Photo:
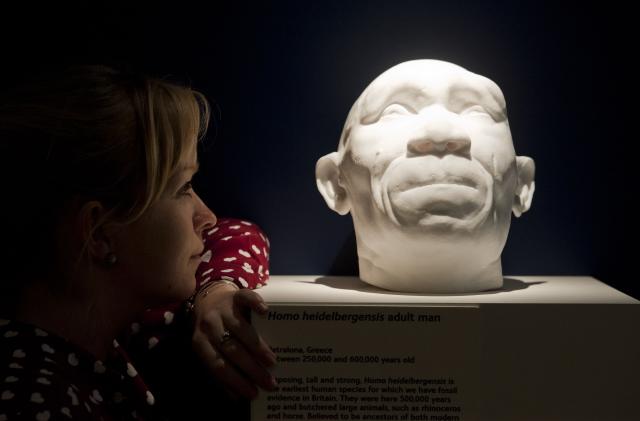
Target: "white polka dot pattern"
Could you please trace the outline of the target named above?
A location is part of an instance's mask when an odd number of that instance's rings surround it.
[[[48,333],[45,331],[39,328],[35,328],[35,334],[40,337],[44,337],[48,336]]]
[[[98,374],[104,374],[106,370],[106,368],[102,362],[98,360],[94,363],[94,372]]]
[[[138,375],[138,374],[136,370],[131,363],[127,363],[127,373],[130,377],[134,377]]]
[[[36,403],[40,404],[44,403],[44,400],[41,394],[37,392],[35,392],[31,394],[30,401]]]
[[[24,358],[26,357],[26,353],[22,350],[21,349],[17,349],[13,352],[12,356],[15,358]]]
[[[94,389],[91,396],[95,401],[99,402],[103,402],[103,399],[99,391],[95,389]]]
[[[71,403],[73,406],[77,406],[79,405],[79,401],[77,396],[73,389],[70,386],[67,390],[67,394],[71,399]]]
[[[157,337],[153,336],[149,338],[148,343],[148,349],[152,349],[153,348],[157,345],[159,341]]]
[[[117,404],[119,404],[123,402],[124,401],[124,397],[121,392],[116,392],[113,397],[114,402]]]
[[[196,274],[198,288],[211,280],[221,279],[234,281],[240,288],[256,288],[259,283],[263,287],[268,281],[268,274],[265,269],[268,268],[268,240],[260,228],[252,222],[229,218],[224,218],[219,220],[215,228],[206,232],[204,237],[205,251],[203,255],[211,254],[207,261],[203,260]]]
[[[41,411],[43,412],[38,412],[36,415],[36,420],[39,421],[48,421],[50,418],[50,412],[48,411]]]
[[[120,347],[114,348],[114,352],[124,357],[114,366],[114,355],[108,356],[110,368],[67,341],[50,333],[36,331],[32,325],[13,321],[0,327],[0,361],[5,361],[4,367],[0,367],[0,415],[11,420],[104,419],[123,419],[122,414],[130,414],[132,409],[151,414],[150,404],[155,401],[145,395],[148,390],[132,365],[126,366],[129,361]],[[132,394],[122,406],[123,412],[115,416],[105,416],[107,407],[111,408],[114,389],[120,387]],[[128,375],[124,381],[130,383],[116,383],[128,367]],[[107,394],[103,393],[103,385],[110,389]]]
[[[209,262],[211,258],[212,254],[211,250],[208,250],[202,255],[201,260],[203,262]]]
[[[173,322],[174,317],[174,313],[170,311],[165,311],[163,315],[165,323],[167,325]]]
[[[79,362],[79,361],[75,353],[70,353],[68,356],[67,361],[69,364],[70,365],[74,367],[78,366]]]

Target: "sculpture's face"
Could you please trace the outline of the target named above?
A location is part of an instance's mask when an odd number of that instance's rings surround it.
[[[351,211],[356,232],[360,277],[371,284],[392,290],[445,293],[478,291],[501,287],[502,279],[500,255],[507,239],[512,211],[517,216],[529,209],[533,195],[535,166],[532,158],[515,155],[506,114],[505,100],[498,86],[490,80],[450,63],[434,60],[417,60],[400,64],[383,73],[369,85],[351,109],[342,134],[338,151],[324,156],[316,163],[317,187],[330,208],[343,215]]]
[[[498,86],[488,79],[449,63],[432,60],[421,60],[401,64],[384,73],[370,84],[351,110],[344,135],[344,156],[340,164],[341,181],[348,194],[354,219],[360,218],[370,229],[391,222],[395,229],[407,230],[414,234],[425,231],[443,235],[474,232],[490,226],[495,235],[498,229],[500,250],[506,239],[517,179],[515,155],[507,118],[504,98]]]

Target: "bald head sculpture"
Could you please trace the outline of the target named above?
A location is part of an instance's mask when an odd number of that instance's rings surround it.
[[[464,293],[500,288],[503,282],[500,256],[507,238],[512,212],[517,217],[529,209],[534,191],[534,162],[530,157],[516,156],[508,123],[505,100],[500,88],[491,80],[451,63],[435,60],[415,60],[396,65],[380,75],[367,87],[351,108],[342,132],[337,151],[320,158],[316,166],[317,185],[328,206],[341,215],[351,213],[356,234],[360,277],[363,281],[388,290],[430,293]]]

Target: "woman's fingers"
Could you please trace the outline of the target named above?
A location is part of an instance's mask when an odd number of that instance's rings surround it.
[[[200,301],[196,311],[198,315],[193,336],[194,348],[217,379],[232,391],[248,398],[254,398],[257,394],[256,385],[268,390],[276,388],[275,378],[266,369],[276,364],[275,354],[247,320],[247,311],[255,311],[262,314],[269,310],[262,298],[256,293],[250,290],[232,291],[221,286],[216,288],[205,298]]]
[[[253,354],[260,359],[261,363],[268,367],[275,365],[276,361],[276,356],[265,341],[258,335],[253,326],[240,317],[235,317],[234,320],[225,321],[234,333],[248,349]],[[249,308],[261,314],[265,314],[268,310],[268,306],[264,302],[261,296],[251,290],[239,290],[234,297],[234,304],[241,308]]]
[[[255,292],[248,289],[244,289],[237,292],[234,297],[235,302],[242,307],[246,307],[250,308],[260,314],[266,314],[268,311],[268,307],[261,296]]]
[[[251,399],[255,398],[258,393],[257,388],[234,368],[225,358],[221,352],[216,350],[211,344],[208,337],[200,334],[194,334],[193,345],[196,352],[200,355],[203,362],[217,379],[232,391],[246,398]]]
[[[223,354],[225,358],[229,361],[246,377],[264,389],[271,390],[276,386],[275,379],[264,366],[260,364],[256,361],[254,356],[249,353],[239,339],[235,338],[232,334],[228,339],[221,342],[218,348]]]
[[[200,343],[194,345],[200,349],[200,354],[207,360],[207,364],[218,379],[233,390],[246,397],[253,398],[257,392],[253,383],[267,390],[272,390],[275,386],[275,379],[265,367],[275,364],[275,356],[256,359],[253,350],[258,349],[266,349],[271,352],[266,344],[255,332],[252,326],[242,319],[232,318],[227,325],[230,329],[225,331],[225,323],[221,317],[211,317],[204,323],[200,324],[200,335],[194,334],[194,340],[199,342],[206,341],[204,345]],[[248,349],[244,342],[253,342],[254,346]],[[269,364],[261,364],[266,359]]]
[[[276,356],[265,341],[260,337],[252,325],[241,319],[236,319],[234,320],[226,321],[225,326],[227,326],[235,339],[240,342],[253,357],[258,359],[261,365],[265,367],[273,367],[276,363]]]

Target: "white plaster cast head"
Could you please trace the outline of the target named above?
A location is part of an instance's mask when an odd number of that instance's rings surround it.
[[[338,150],[319,159],[316,166],[317,186],[329,207],[343,216],[351,211],[356,234],[360,276],[363,281],[389,290],[430,293],[465,293],[500,288],[503,282],[500,256],[507,238],[512,211],[517,217],[529,209],[534,191],[534,162],[530,157],[516,156],[508,123],[505,100],[500,88],[491,80],[451,63],[435,60],[415,60],[396,65],[380,75],[366,88],[350,110],[339,143]]]

